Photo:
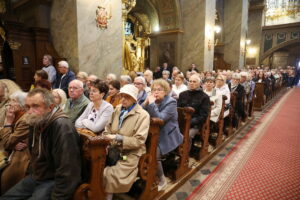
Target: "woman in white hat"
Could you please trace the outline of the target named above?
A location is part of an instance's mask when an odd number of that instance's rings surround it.
[[[147,137],[150,124],[150,119],[149,115],[141,106],[137,104],[138,89],[134,85],[128,84],[121,88],[119,95],[121,96],[121,104],[117,106],[112,115],[111,119],[106,126],[103,135],[107,138],[111,140],[111,145],[122,150],[122,158],[119,159],[115,165],[106,167],[104,171],[104,182],[105,190],[107,193],[107,199],[112,199],[113,193],[123,193],[128,192],[135,181],[138,173],[138,165],[140,157],[146,152],[145,142]]]

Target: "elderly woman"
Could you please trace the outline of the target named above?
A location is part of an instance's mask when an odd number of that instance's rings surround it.
[[[0,132],[1,144],[4,148],[6,152],[9,157],[9,165],[2,171],[1,178],[1,190],[2,194],[13,186],[25,176],[29,163],[30,155],[29,151],[27,147],[27,139],[29,132],[29,126],[26,122],[25,107],[25,99],[28,94],[23,92],[19,91],[10,95],[10,99],[9,103],[6,107],[6,121],[3,128]]]
[[[65,106],[67,99],[67,97],[65,93],[62,89],[55,89],[51,91],[53,92],[52,93],[54,97],[54,99],[56,106],[58,106],[63,110]]]
[[[108,90],[108,87],[105,82],[98,79],[95,82],[91,84],[90,93],[90,99],[91,101],[87,106],[85,110],[80,117],[76,120],[75,125],[76,128],[83,128],[88,129],[95,133],[99,133],[99,132],[103,131],[106,124],[111,117],[113,110],[113,106],[109,103],[102,99],[107,94]]]
[[[175,84],[172,85],[172,89],[176,94],[179,98],[179,94],[184,91],[188,89],[186,85],[184,83],[184,78],[183,74],[178,74],[175,78]]]
[[[114,108],[118,105],[120,104],[120,99],[121,101],[119,94],[118,96],[120,89],[120,81],[116,80],[113,80],[108,83],[109,90],[108,95],[109,95],[106,99],[107,102],[111,104]]]
[[[158,169],[157,173],[160,182],[158,186],[158,190],[162,190],[167,184],[164,174],[161,161],[161,155],[164,155],[172,151],[178,147],[183,141],[183,137],[179,129],[178,121],[177,104],[176,100],[169,95],[170,91],[170,87],[167,81],[162,79],[158,79],[153,82],[151,88],[152,94],[148,96],[146,101],[144,103],[144,107],[149,113],[151,117],[156,117],[162,119],[164,122],[164,126],[161,127],[160,131],[159,142],[157,150]]]
[[[144,77],[139,76],[134,79],[134,85],[137,89],[138,87],[138,97],[137,102],[139,105],[143,104],[146,99],[148,95],[146,90],[145,89],[147,85],[146,81]]]
[[[106,199],[112,199],[113,193],[123,193],[128,192],[135,181],[138,173],[138,165],[140,157],[146,152],[145,142],[147,137],[150,123],[150,119],[149,115],[137,102],[138,89],[134,86],[129,84],[122,87],[120,91],[121,101],[121,105],[117,106],[110,121],[106,126],[103,135],[112,141],[112,145],[120,149],[122,152],[124,159],[117,161],[116,165],[112,166],[107,166],[104,170],[104,182],[105,190],[108,194]]]
[[[230,101],[230,91],[228,85],[226,83],[226,76],[222,75],[218,75],[216,79],[216,83],[215,88],[217,91],[218,92],[222,95],[226,96],[227,98],[225,102],[225,105],[224,118],[228,116],[229,115]]]
[[[215,86],[215,78],[213,77],[209,77],[205,79],[205,88],[204,92],[208,95],[210,99],[214,104],[211,109],[211,111],[210,120],[215,123],[218,121],[219,116],[221,112],[222,106],[222,95],[214,88]]]

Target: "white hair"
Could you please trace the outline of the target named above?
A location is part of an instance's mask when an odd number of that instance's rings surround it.
[[[69,66],[68,62],[67,62],[63,60],[59,62],[58,61],[58,65],[62,67],[69,68]]]
[[[25,92],[19,91],[18,91],[14,92],[14,93],[10,95],[10,99],[14,99],[15,100],[19,103],[21,107],[25,107],[25,100],[27,96],[27,93]]]
[[[201,79],[197,74],[193,74],[190,78],[190,79],[194,77],[196,78],[198,83],[201,83]]]
[[[73,80],[69,83],[70,86],[71,83],[75,83],[77,85],[81,88],[85,87],[84,86],[83,82],[79,80],[75,79]]]
[[[124,81],[128,83],[132,83],[132,80],[130,76],[128,75],[121,75],[120,78],[121,81]]]
[[[153,77],[153,72],[151,70],[147,70],[143,73],[145,74],[143,75],[148,74],[152,77]]]
[[[167,70],[163,70],[162,74],[166,74],[170,75],[170,72]]]
[[[139,80],[143,82],[141,83],[145,86],[147,84],[145,78],[141,76],[139,76],[135,78],[135,80]]]
[[[107,78],[111,78],[111,80],[117,80],[117,76],[115,74],[111,73],[110,72],[107,76]]]
[[[67,97],[65,92],[64,91],[64,90],[57,88],[58,89],[54,89],[53,88],[52,93],[56,93],[60,96],[61,100],[60,106],[62,107],[60,108],[63,108],[67,100]]]

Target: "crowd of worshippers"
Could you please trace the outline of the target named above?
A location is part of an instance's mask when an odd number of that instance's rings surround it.
[[[104,174],[104,186],[107,193],[107,199],[112,199],[115,193],[127,193],[137,178],[139,158],[146,152],[145,143],[149,129],[151,117],[161,118],[165,124],[161,127],[157,151],[157,175],[159,180],[158,191],[163,190],[167,183],[161,160],[161,156],[165,155],[174,150],[184,141],[179,129],[177,107],[192,107],[195,111],[192,115],[190,133],[189,131],[190,142],[198,134],[210,112],[211,123],[217,123],[222,107],[222,95],[226,96],[224,118],[228,117],[229,113],[231,92],[236,92],[237,96],[235,116],[242,118],[246,116],[241,100],[243,96],[247,94],[250,101],[254,97],[255,83],[262,83],[266,86],[264,91],[265,97],[270,94],[269,88],[273,87],[277,80],[281,80],[286,87],[292,87],[299,82],[299,70],[289,67],[282,69],[263,69],[259,68],[233,71],[227,70],[200,72],[194,63],[185,74],[176,67],[171,68],[166,62],[162,67],[157,67],[154,72],[148,69],[141,73],[132,72],[128,75],[122,75],[118,78],[115,74],[108,74],[105,80],[100,80],[96,75],[79,72],[75,75],[69,68],[68,62],[60,61],[55,69],[51,55],[44,55],[43,60],[44,67],[36,72],[34,76],[35,81],[28,93],[24,92],[11,80],[0,80],[0,100],[1,192],[1,199],[70,199],[82,180],[80,140],[77,130],[86,129],[111,141],[111,145],[114,145],[121,149],[125,159],[121,159],[114,165],[105,167]],[[236,126],[236,118],[232,125]],[[211,108],[210,101],[214,103]]]

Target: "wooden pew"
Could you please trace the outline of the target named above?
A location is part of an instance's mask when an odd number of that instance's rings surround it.
[[[201,135],[202,142],[202,146],[198,155],[196,159],[199,160],[203,158],[207,155],[208,155],[209,140],[210,128],[210,117],[211,109],[209,109],[208,116],[205,122],[202,127],[202,130],[199,130]],[[211,102],[210,103],[211,106],[215,103]]]
[[[235,111],[236,101],[236,93],[231,93],[230,99],[230,103],[231,105],[228,117],[229,120],[228,121],[228,136],[231,136],[233,133],[233,119]]]
[[[264,103],[264,83],[256,83],[255,91],[254,92],[255,96],[254,103],[254,109],[260,111],[263,109]]]
[[[180,156],[180,161],[177,169],[175,173],[175,178],[178,179],[188,171],[189,169],[188,164],[189,166],[189,155],[190,141],[189,136],[190,124],[192,116],[193,112],[194,114],[194,109],[190,107],[185,107],[183,108],[179,107],[177,108],[178,114],[178,121],[180,130],[183,135],[183,143],[179,146],[178,150],[179,158]]]
[[[227,99],[227,98],[224,94],[222,97],[222,107],[219,117],[217,124],[218,122],[218,134],[216,139],[216,143],[215,144],[217,148],[220,144],[221,144],[223,140],[223,136],[224,122],[224,116],[225,106],[225,102]]]
[[[106,149],[110,142],[109,140],[105,140],[100,136],[96,136],[93,132],[85,130],[79,130],[78,131],[83,142],[82,147],[84,164],[86,164],[89,168],[87,172],[88,174],[87,181],[83,183],[78,187],[73,196],[73,200],[84,200],[91,199],[104,200],[106,194],[104,190],[103,183],[103,172],[105,167],[106,155]]]
[[[158,192],[157,187],[157,175],[156,177],[157,167],[156,151],[157,149],[159,136],[160,132],[160,128],[164,123],[161,119],[155,118],[151,118],[149,131],[146,143],[146,154],[142,155],[139,162],[139,176],[145,185],[141,194],[139,198],[141,200],[145,200],[154,199]]]

